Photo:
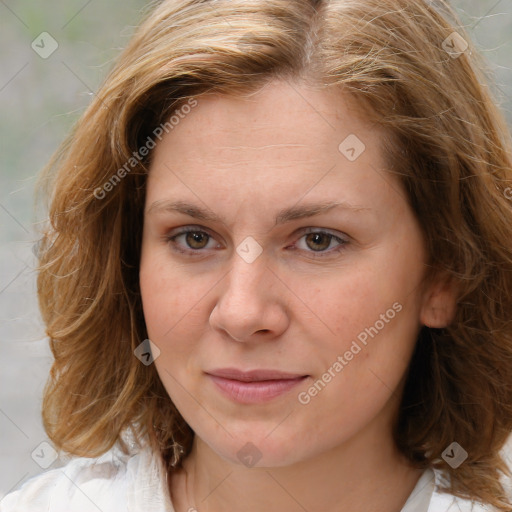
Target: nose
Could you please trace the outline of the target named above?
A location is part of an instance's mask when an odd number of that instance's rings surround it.
[[[287,328],[289,324],[289,318],[286,305],[286,288],[269,268],[266,258],[262,255],[250,264],[234,253],[230,271],[218,289],[219,296],[209,318],[211,327],[238,342],[248,342],[266,339],[273,339],[281,335]]]

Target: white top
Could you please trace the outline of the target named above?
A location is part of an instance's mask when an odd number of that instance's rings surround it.
[[[126,456],[115,448],[97,459],[85,458],[75,458],[62,467],[45,472],[32,478],[23,484],[21,488],[5,496],[0,502],[0,512],[175,512],[171,502],[167,486],[165,472],[158,456],[146,448],[137,453]],[[427,469],[417,483],[401,512],[492,512],[492,507],[474,503],[470,501],[437,491],[440,481],[440,473],[436,470]]]

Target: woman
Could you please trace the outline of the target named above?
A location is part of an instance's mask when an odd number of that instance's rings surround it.
[[[465,33],[448,23],[449,7],[419,0],[298,1],[280,0],[163,1],[144,22],[76,128],[48,169],[56,172],[51,191],[50,224],[41,244],[38,294],[55,361],[44,397],[43,416],[48,436],[60,450],[76,457],[64,467],[36,477],[2,501],[1,510],[311,511],[382,511],[511,510],[511,495],[506,489],[508,470],[500,452],[512,429],[512,236],[510,141],[506,125],[482,83],[481,66]]]

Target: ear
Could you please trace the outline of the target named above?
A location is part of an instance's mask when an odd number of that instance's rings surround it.
[[[457,304],[457,290],[453,280],[450,280],[448,276],[444,275],[436,278],[428,285],[426,289],[420,314],[420,320],[423,325],[433,328],[443,328],[448,326],[454,318]]]

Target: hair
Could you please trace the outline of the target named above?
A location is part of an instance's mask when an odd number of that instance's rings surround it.
[[[142,150],[176,111],[207,93],[242,95],[255,92],[272,79],[301,80],[317,87],[337,87],[359,106],[361,114],[384,129],[383,150],[391,172],[403,183],[410,204],[420,223],[428,249],[428,279],[444,274],[458,289],[455,319],[444,330],[422,327],[410,365],[394,430],[394,443],[415,467],[440,469],[448,476],[444,491],[486,503],[503,512],[512,506],[500,480],[511,474],[499,453],[512,429],[512,234],[510,132],[491,92],[485,65],[461,26],[454,28],[457,17],[447,3],[412,0],[166,0],[150,11],[87,109],[44,171],[49,219],[39,246],[38,293],[40,307],[55,360],[43,396],[43,423],[49,437],[59,449],[75,456],[99,456],[118,444],[126,451],[123,433],[132,432],[139,443],[146,439],[161,456],[168,472],[179,467],[191,448],[194,434],[168,396],[153,365],[145,366],[134,356],[134,349],[147,337],[138,280],[145,188],[152,153],[141,158]],[[456,470],[444,462],[440,455],[455,440],[467,451],[467,459]],[[467,41],[468,49],[460,55],[446,52],[444,41],[456,31]]]

